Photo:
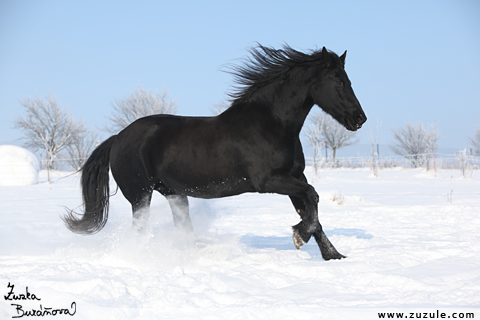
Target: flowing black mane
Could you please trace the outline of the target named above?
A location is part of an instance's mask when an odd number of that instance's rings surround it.
[[[314,50],[309,54],[304,53],[296,50],[285,44],[282,49],[276,49],[259,45],[249,50],[250,56],[245,60],[243,65],[230,67],[228,72],[234,75],[234,81],[238,84],[229,95],[232,100],[232,106],[248,98],[255,89],[282,77],[289,69],[295,66],[306,64],[318,63],[322,57],[322,50]],[[330,55],[337,55],[329,50]]]

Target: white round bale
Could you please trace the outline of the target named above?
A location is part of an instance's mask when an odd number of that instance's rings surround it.
[[[0,145],[0,186],[19,186],[30,185],[38,183],[39,165],[38,159],[33,153],[21,147],[10,145]]]

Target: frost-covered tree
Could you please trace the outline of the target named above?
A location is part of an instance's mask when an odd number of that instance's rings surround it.
[[[213,105],[210,110],[213,115],[218,115],[225,111],[225,110],[229,108],[230,104],[226,101],[224,100],[220,102]]]
[[[335,163],[336,152],[338,149],[355,144],[358,140],[356,138],[356,132],[346,130],[344,126],[339,123],[329,115],[322,111],[322,112],[313,115],[312,120],[314,126],[319,127],[317,131],[319,136],[319,140],[328,148],[332,150],[332,159]]]
[[[471,171],[474,167],[472,162],[471,161],[471,155],[469,151],[470,150],[464,149],[457,152],[456,157],[456,161],[458,165],[463,177],[467,177],[467,172]]]
[[[25,109],[26,113],[25,117],[19,117],[15,122],[14,127],[20,129],[24,132],[23,138],[25,147],[35,150],[44,150],[46,159],[46,167],[48,174],[48,180],[50,183],[50,170],[55,169],[55,157],[72,142],[73,139],[83,131],[83,123],[74,120],[67,110],[62,108],[59,102],[49,94],[48,96],[37,98],[25,98],[20,102]]]
[[[176,101],[170,98],[168,92],[164,89],[161,94],[157,91],[153,92],[149,90],[148,91],[144,89],[139,85],[134,91],[134,92],[123,98],[116,100],[112,103],[113,109],[111,116],[108,118],[111,124],[104,129],[113,134],[117,133],[134,121],[145,116],[157,114],[175,114],[177,111]]]
[[[370,130],[370,124],[369,127],[369,135],[371,147],[372,161],[372,169],[375,177],[378,177],[378,165],[379,155],[377,152],[377,143],[378,133],[381,125],[377,118],[377,123],[376,128],[375,135],[372,134]]]
[[[480,126],[476,128],[475,134],[473,138],[469,138],[471,144],[473,149],[474,154],[480,156]]]
[[[324,142],[320,140],[321,134],[320,135],[321,130],[320,125],[318,122],[317,122],[310,124],[307,128],[305,134],[308,141],[312,147],[313,149],[313,164],[315,175],[317,175],[319,163],[319,158],[321,158],[321,149],[324,145]]]
[[[436,126],[432,124],[426,131],[426,150],[425,155],[426,167],[428,171],[430,168],[430,160],[432,157],[432,155],[437,147],[437,143],[439,138],[439,134],[438,130]]]
[[[427,171],[429,168],[429,160],[436,147],[439,136],[439,133],[436,126],[432,125],[426,130],[421,122],[414,124],[407,122],[404,127],[397,129],[393,131],[395,145],[390,147],[394,153],[402,156],[411,161],[412,165],[416,168],[421,167],[426,161],[427,165]]]
[[[77,135],[73,136],[71,141],[67,147],[66,152],[68,156],[67,160],[70,165],[76,170],[80,170],[88,157],[99,142],[99,137],[95,132],[90,130],[83,126],[83,121],[81,125],[81,131]]]

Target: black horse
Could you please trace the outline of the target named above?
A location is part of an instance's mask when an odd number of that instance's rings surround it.
[[[250,51],[251,56],[243,66],[234,67],[232,71],[240,87],[232,94],[232,104],[226,111],[215,117],[186,117],[167,115],[153,115],[136,120],[117,135],[112,136],[95,149],[83,167],[81,179],[84,207],[83,216],[71,211],[63,218],[70,231],[83,234],[92,234],[101,230],[107,221],[109,198],[109,167],[119,188],[132,206],[134,226],[140,229],[149,215],[149,208],[153,190],[157,191],[168,199],[176,227],[194,233],[189,215],[187,196],[203,198],[216,198],[236,195],[248,192],[288,194],[302,221],[293,227],[293,242],[299,250],[313,235],[325,260],[345,258],[334,247],[325,235],[319,222],[317,208],[319,197],[314,188],[308,184],[304,174],[305,162],[299,135],[305,120],[313,105],[318,105],[349,130],[356,131],[366,121],[366,117],[352,89],[351,84],[344,69],[346,52],[341,57],[324,48],[306,55],[287,46],[277,50],[259,45]]]

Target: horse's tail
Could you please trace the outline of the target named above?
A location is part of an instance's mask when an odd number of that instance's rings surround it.
[[[81,169],[81,182],[84,210],[83,214],[76,213],[72,210],[67,209],[67,214],[62,218],[68,228],[73,232],[81,234],[93,234],[99,232],[105,225],[108,219],[109,197],[109,175],[110,153],[111,147],[118,136],[114,135],[99,145],[92,153]]]

